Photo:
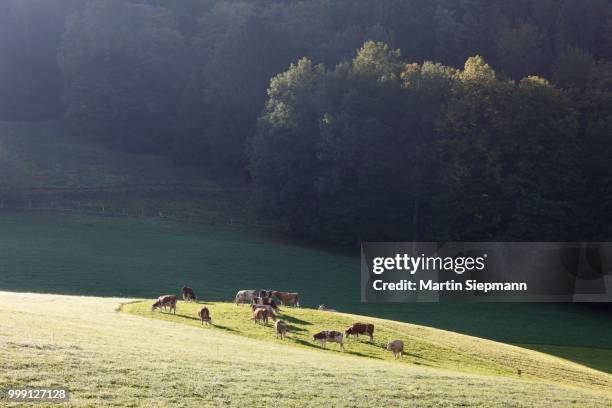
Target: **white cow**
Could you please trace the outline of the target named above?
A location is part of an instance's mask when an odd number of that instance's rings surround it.
[[[237,306],[242,302],[247,303],[251,303],[255,296],[256,292],[256,290],[239,290],[236,295],[235,298],[235,302]]]
[[[313,341],[319,341],[322,347],[325,348],[327,342],[333,342],[338,343],[341,349],[344,349],[343,342],[344,338],[343,334],[337,331],[322,331],[313,335]]]
[[[402,340],[395,340],[390,342],[389,342],[386,347],[387,350],[392,352],[394,359],[401,358],[403,357],[404,348],[404,344]]]

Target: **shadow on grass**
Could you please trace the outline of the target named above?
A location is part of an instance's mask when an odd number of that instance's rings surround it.
[[[301,339],[297,339],[293,338],[294,341],[299,344],[319,350],[323,350],[338,351],[348,354],[363,357],[378,359],[383,359],[383,357],[374,356],[357,351],[353,351],[348,348],[346,344],[343,351],[336,343],[328,343],[326,347],[321,347],[321,345],[317,343],[313,343],[306,340]]]
[[[289,323],[299,324],[306,325],[312,325],[312,323],[307,321],[296,318],[297,317],[290,316],[286,314],[281,314],[279,317]]]
[[[288,325],[288,331],[291,332],[304,332],[307,330],[296,326],[290,325]]]
[[[201,320],[200,317],[196,316],[189,315],[183,314],[178,314],[177,312],[176,316],[182,318],[191,320],[195,320],[199,321]]]
[[[590,347],[570,346],[566,346],[531,344],[518,343],[513,345],[551,355],[607,373],[612,375],[612,349]]]
[[[384,357],[367,354],[355,351],[352,351],[345,346],[345,351],[349,354],[358,356],[382,360]]]
[[[293,338],[294,341],[299,344],[309,347],[321,350],[322,349],[319,344],[312,343],[306,340],[301,339],[297,339]]]
[[[232,332],[239,333],[239,331],[229,327],[228,326],[218,325],[214,323],[210,323],[210,327],[211,326],[215,328],[229,332]]]

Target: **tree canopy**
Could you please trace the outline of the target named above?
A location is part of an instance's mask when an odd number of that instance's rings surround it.
[[[612,129],[612,3],[607,0],[387,0],[189,0],[174,2],[155,0],[58,0],[51,6],[42,0],[0,0],[0,91],[9,97],[0,100],[0,120],[37,120],[63,114],[81,138],[102,140],[114,149],[167,155],[177,163],[209,167],[220,173],[240,174],[253,183],[258,208],[297,234],[343,242],[360,239],[514,239],[606,238],[610,233],[612,175],[609,164]]]

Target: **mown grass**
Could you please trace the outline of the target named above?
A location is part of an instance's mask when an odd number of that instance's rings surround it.
[[[250,307],[221,302],[207,303],[179,302],[176,314],[150,310],[152,301],[142,301],[123,305],[122,312],[155,319],[202,327],[197,315],[197,310],[204,305],[210,309],[214,324],[208,327],[204,326],[202,330],[219,330],[253,339],[285,343],[295,346],[316,349],[325,353],[338,353],[377,360],[392,360],[392,356],[385,351],[385,344],[391,340],[402,339],[406,346],[406,357],[399,363],[461,372],[512,377],[518,377],[521,370],[520,377],[552,381],[597,389],[612,387],[611,376],[569,362],[519,348],[449,332],[398,322],[356,315],[303,308],[283,307],[278,317],[289,323],[289,337],[283,341],[277,339],[271,320],[267,326],[253,324],[250,320],[251,314]],[[322,330],[336,330],[342,332],[355,322],[375,323],[375,334],[373,343],[365,336],[347,338],[344,351],[335,344],[329,344],[325,350],[312,340],[312,335]]]
[[[513,376],[472,374],[411,364],[409,356],[404,362],[359,357],[352,354],[332,351],[323,352],[312,347],[294,347],[287,341],[248,338],[223,330],[193,326],[116,312],[117,305],[129,299],[79,297],[1,292],[3,312],[0,316],[0,388],[19,386],[66,387],[72,392],[70,406],[284,406],[292,407],[315,406],[424,406],[530,407],[569,406],[599,407],[612,405],[612,394],[609,389],[597,390],[586,387],[570,387],[554,381]],[[212,313],[216,324],[222,324],[220,310]],[[414,327],[414,335],[419,336],[431,329]],[[550,357],[524,350],[548,363]],[[435,338],[443,339],[450,335],[435,330]],[[477,349],[488,348],[477,339],[465,339],[479,343]],[[305,317],[316,312],[304,310]],[[561,372],[569,366],[556,366]],[[259,327],[266,336],[269,329]],[[188,310],[182,303],[179,310]]]

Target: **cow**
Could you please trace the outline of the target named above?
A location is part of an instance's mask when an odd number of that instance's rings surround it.
[[[163,295],[158,297],[158,299],[152,304],[151,311],[153,311],[157,308],[165,310],[168,305],[170,312],[176,313],[176,305],[177,301],[176,296],[172,295]]]
[[[207,307],[203,307],[199,309],[198,314],[201,320],[201,323],[203,326],[205,321],[207,326],[210,322],[211,324],[211,317],[209,309]]]
[[[190,288],[185,286],[181,288],[181,290],[182,296],[184,301],[197,301],[197,298],[192,288]]]
[[[323,304],[321,304],[320,306],[319,304],[318,310],[321,311],[337,312],[337,310],[336,309],[328,308]]]
[[[277,339],[280,336],[281,339],[285,339],[287,331],[288,328],[286,323],[282,320],[279,320],[275,322],[275,327]]]
[[[272,317],[273,320],[276,321],[274,314],[268,309],[264,308],[257,308],[253,311],[251,319],[255,325],[258,321],[262,324],[267,325],[268,323],[268,317]]]
[[[325,348],[327,342],[335,342],[339,344],[341,349],[344,349],[343,342],[343,333],[336,331],[322,331],[313,335],[313,341],[320,341],[321,346]]]
[[[258,296],[262,298],[270,298],[272,295],[273,290],[260,290]]]
[[[259,308],[262,308],[267,310],[269,315],[270,316],[274,315],[274,310],[272,306],[268,305],[257,305],[253,304],[252,306],[252,310],[254,311]]]
[[[404,344],[402,340],[394,340],[387,344],[386,348],[387,350],[392,352],[394,357],[394,359],[401,358],[403,357],[404,348]]]
[[[236,295],[235,298],[235,302],[237,306],[242,302],[246,302],[251,303],[256,294],[256,290],[239,290]]]
[[[275,291],[272,291],[272,296],[273,296],[280,300],[282,306],[283,305],[289,303],[293,303],[296,307],[300,307],[299,298],[299,294],[297,293],[291,293]]]
[[[370,337],[370,342],[373,342],[374,324],[354,323],[351,327],[347,328],[345,332],[347,339],[350,335],[354,335],[359,337],[359,334],[366,334]]]
[[[265,298],[266,297],[254,297],[252,301],[252,305],[253,311],[256,307],[261,306],[269,306],[275,310],[279,311],[280,310],[278,306],[274,300],[269,297]]]

